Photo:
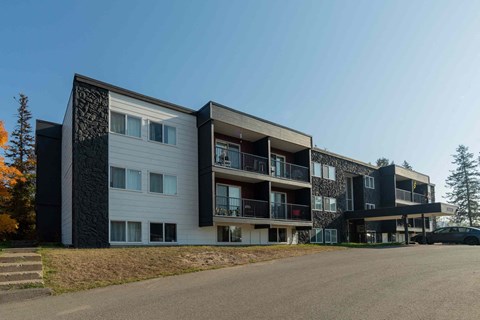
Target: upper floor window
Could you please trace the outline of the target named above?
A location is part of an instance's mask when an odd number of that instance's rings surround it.
[[[335,181],[336,179],[336,171],[335,167],[327,165],[323,165],[323,178]]]
[[[149,191],[155,193],[159,193],[167,195],[177,195],[177,178],[176,176],[153,173],[150,173],[150,182]]]
[[[141,171],[137,170],[121,168],[112,166],[110,169],[110,187],[114,188],[141,191],[141,175],[142,177]]]
[[[149,140],[163,143],[172,145],[176,145],[176,128],[174,127],[151,121],[149,121]]]
[[[110,123],[110,131],[116,133],[141,138],[141,132],[142,122],[141,118],[123,114],[115,112],[111,112]]]
[[[314,205],[313,209],[316,210],[323,210],[323,201],[322,196],[314,196]]]
[[[375,204],[367,203],[365,203],[365,209],[368,210],[375,209]]]
[[[371,189],[375,189],[374,178],[370,176],[365,176],[365,187]]]
[[[321,164],[317,162],[313,162],[312,164],[313,168],[313,176],[320,177],[321,177],[322,172],[321,171]]]
[[[332,212],[336,212],[337,211],[336,200],[335,198],[325,197],[324,198],[324,211]]]

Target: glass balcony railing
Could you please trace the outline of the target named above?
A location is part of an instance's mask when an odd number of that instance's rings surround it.
[[[295,180],[309,182],[309,169],[306,167],[276,160],[271,160],[271,174],[276,177]]]
[[[220,166],[258,173],[263,174],[268,174],[268,158],[263,157],[250,154],[220,147],[215,147],[215,164]]]
[[[412,192],[397,188],[396,191],[396,199],[399,200],[411,202],[415,203],[419,203],[423,204],[428,202],[427,198],[425,195],[416,193],[412,193]]]
[[[310,207],[305,205],[294,204],[282,203],[271,203],[271,215],[272,219],[285,220],[311,221],[311,216]]]

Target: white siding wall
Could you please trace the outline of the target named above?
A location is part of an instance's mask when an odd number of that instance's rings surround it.
[[[72,96],[70,96],[62,127],[62,154],[61,167],[62,183],[61,181],[62,189],[62,212],[61,217],[62,243],[66,245],[72,245]]]

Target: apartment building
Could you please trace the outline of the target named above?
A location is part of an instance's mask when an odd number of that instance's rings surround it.
[[[312,147],[312,136],[241,112],[211,101],[197,111],[143,95],[80,75],[75,75],[63,122],[59,124],[36,120],[37,184],[36,208],[39,237],[45,241],[57,241],[76,247],[105,247],[119,245],[169,245],[180,244],[239,245],[307,242],[332,243],[343,241],[400,241],[400,231],[411,224],[409,232],[418,232],[419,218],[452,213],[453,207],[434,203],[434,186],[425,175],[394,166],[380,168]],[[427,229],[432,227],[429,219]]]

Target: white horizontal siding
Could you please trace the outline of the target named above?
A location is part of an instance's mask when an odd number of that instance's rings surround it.
[[[72,114],[73,110],[72,103],[72,97],[70,97],[62,126],[62,147],[61,151],[62,155],[61,163],[62,195],[61,193],[62,200],[61,229],[62,243],[66,245],[72,245],[72,155]]]

